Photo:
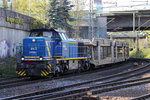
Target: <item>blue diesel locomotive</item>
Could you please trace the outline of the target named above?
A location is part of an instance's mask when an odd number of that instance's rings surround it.
[[[69,39],[66,34],[65,31],[52,29],[33,29],[30,34],[28,38],[27,36],[23,41],[23,45],[21,48],[21,54],[20,61],[18,61],[16,71],[17,72],[19,76],[40,76],[45,77],[49,75],[56,75],[62,73],[64,73],[70,70],[74,70],[74,69],[79,71],[84,70],[88,70],[90,65],[89,66],[89,62],[88,51],[89,51],[87,46],[84,46],[82,41],[78,41],[73,39]]]

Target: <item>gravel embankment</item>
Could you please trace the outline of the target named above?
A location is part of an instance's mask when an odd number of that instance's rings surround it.
[[[132,98],[137,97],[145,94],[149,94],[150,92],[150,83],[146,84],[144,84],[137,86],[130,87],[117,90],[109,92],[104,93],[99,95],[101,99],[102,100],[125,100],[134,99]],[[143,78],[150,77],[150,72],[148,73],[146,73],[140,76],[134,77],[134,79],[137,78]]]
[[[135,86],[122,89],[113,91],[106,93],[101,94],[99,95],[101,99],[102,100],[126,100],[133,99],[135,97],[140,96],[145,94],[150,93],[150,84],[142,84],[144,85]]]
[[[85,81],[93,79],[102,77],[106,77],[106,76],[115,74],[123,72],[134,69],[134,68],[138,66],[133,66],[133,63],[131,62],[126,62],[120,65],[118,64],[119,65],[114,65],[116,68],[105,70],[98,72],[89,74],[85,74],[77,76],[65,78],[61,79],[53,80],[42,82],[42,81],[37,83],[26,85],[10,88],[5,89],[1,89],[0,92],[0,98],[4,98],[5,97],[17,95],[22,94],[28,93],[32,92],[37,91],[48,89],[56,88],[57,87],[69,85],[74,84],[76,83]],[[122,67],[118,67],[116,66],[120,66]]]

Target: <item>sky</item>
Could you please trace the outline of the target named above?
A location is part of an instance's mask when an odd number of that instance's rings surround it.
[[[139,9],[137,10],[144,9],[150,9],[150,0],[95,0],[93,1],[99,2],[101,1],[102,2],[102,6],[103,12],[112,11],[118,11],[131,10],[135,10]],[[91,0],[82,0],[83,3],[84,1],[84,5],[82,6],[86,6],[83,8],[87,10],[89,9],[89,1]],[[94,6],[95,10],[97,6],[96,7],[96,3]]]
[[[113,10],[119,11],[134,10],[149,9],[150,9],[150,0],[111,0],[111,2],[108,2],[108,0],[103,0],[102,2],[103,6],[103,10],[106,11],[115,11]]]
[[[128,6],[141,5],[146,5],[150,3],[150,0],[112,0],[110,1],[106,0],[102,0],[103,6]]]
[[[149,9],[150,9],[150,0],[92,0],[95,2],[99,4],[100,4],[101,1],[102,6],[100,7],[95,4],[94,5],[94,9],[97,9],[97,11],[102,12],[117,11],[133,10]],[[82,5],[81,10],[89,10],[89,1],[91,0],[80,0],[78,1],[83,3],[81,3]],[[0,4],[2,4],[2,0],[0,0]],[[76,1],[74,0],[68,0],[71,1]],[[11,1],[13,0],[9,0]]]

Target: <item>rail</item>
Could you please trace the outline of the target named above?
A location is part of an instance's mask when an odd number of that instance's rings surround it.
[[[149,66],[150,64],[146,64],[146,65],[140,68],[137,68],[131,71],[120,73],[115,75],[111,75],[106,77],[94,79],[92,80],[79,83],[66,86],[50,89],[39,91],[22,95],[20,95],[12,97],[5,98],[5,100],[12,99],[22,98],[29,99],[33,98],[40,99],[45,99],[49,98],[53,99],[57,97],[57,99],[66,99],[80,97],[84,95],[86,95],[87,91],[91,91],[93,94],[97,94],[102,92],[106,92],[122,88],[127,87],[133,86],[150,82],[150,78],[146,78],[135,80],[122,81],[122,80],[130,78],[135,76],[140,75],[144,73],[149,72]],[[88,87],[83,87],[81,88],[64,91],[62,90],[65,90],[69,88],[71,88],[82,85],[82,86],[84,85],[94,83],[98,82],[102,82],[103,83],[98,83],[92,86],[87,88]],[[112,84],[113,87],[109,87],[104,88],[105,85],[106,87],[106,83],[109,86]],[[118,79],[114,78],[116,79],[110,80],[110,79],[114,77],[118,77]],[[128,75],[125,77],[119,77],[122,75]],[[101,81],[104,80],[109,80],[105,82],[103,82]],[[129,82],[134,82],[130,84],[129,85],[128,83]],[[139,81],[140,82],[135,82],[135,81]],[[119,86],[115,86],[113,85],[117,85]],[[127,83],[127,84],[125,84],[122,83]],[[120,84],[122,84],[124,85],[119,85]],[[130,73],[131,75],[128,74]],[[57,92],[60,91],[62,92]],[[133,73],[134,71],[134,75]]]

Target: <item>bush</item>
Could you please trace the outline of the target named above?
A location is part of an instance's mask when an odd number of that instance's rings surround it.
[[[139,57],[146,58],[150,58],[150,48],[141,48],[137,54],[136,56],[136,49],[135,49],[132,51],[130,51],[130,57]]]
[[[1,59],[0,60],[0,76],[3,77],[16,77],[17,76],[16,72],[15,68],[16,70],[16,58],[10,57],[9,58]]]

